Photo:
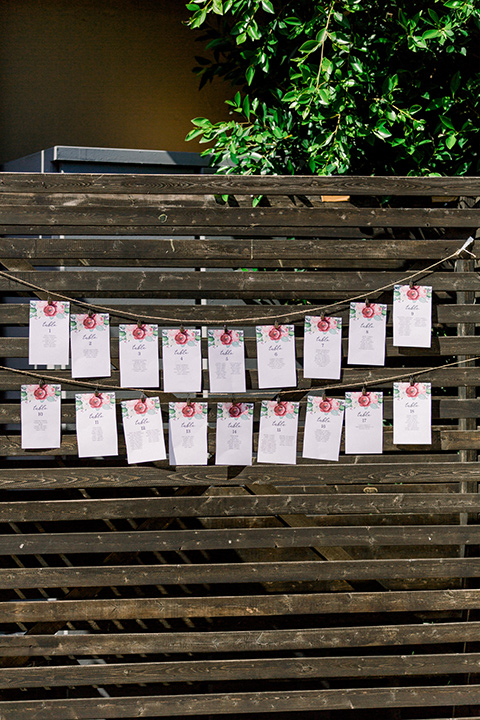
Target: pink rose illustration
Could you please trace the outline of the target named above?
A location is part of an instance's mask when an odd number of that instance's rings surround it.
[[[56,303],[51,302],[53,303],[48,303],[44,308],[44,314],[50,317],[54,316],[57,312],[57,310]]]
[[[135,339],[140,340],[144,339],[146,335],[146,330],[144,325],[140,325],[142,326],[136,326],[133,330],[132,334]]]
[[[140,400],[135,404],[134,409],[137,414],[145,414],[147,411],[147,404],[141,400]]]
[[[413,384],[408,386],[405,391],[407,396],[412,398],[417,396],[419,393],[419,389],[417,384]]]
[[[282,335],[281,328],[273,327],[269,332],[269,336],[272,340],[276,341],[280,339]]]
[[[369,406],[371,402],[370,394],[371,393],[361,394],[358,400],[359,405],[363,407],[367,407]]]
[[[286,403],[282,402],[278,402],[274,408],[274,411],[275,415],[280,416],[280,417],[286,415],[287,411]]]
[[[182,345],[187,343],[188,341],[188,336],[186,331],[180,331],[175,335],[175,339],[176,343]]]
[[[407,291],[407,296],[410,300],[414,301],[418,299],[420,295],[419,290],[417,286],[411,286]]]
[[[95,315],[88,316],[83,319],[83,324],[86,329],[93,329],[96,327],[97,323],[95,316]]]
[[[324,400],[319,403],[319,407],[322,412],[327,413],[331,411],[332,409],[332,403],[328,400]]]
[[[324,318],[319,321],[317,325],[318,329],[325,332],[329,330],[330,326],[330,321]]]
[[[94,395],[90,398],[89,402],[90,406],[94,409],[97,409],[102,406],[103,402],[101,395]]]
[[[375,313],[374,305],[367,305],[369,306],[365,306],[362,310],[362,314],[364,318],[369,319],[373,317]]]
[[[44,400],[47,396],[47,390],[45,386],[40,386],[34,390],[34,397],[39,400]]]
[[[231,417],[236,417],[240,416],[242,411],[240,406],[236,404],[233,404],[229,409],[229,413]]]
[[[190,404],[192,405],[185,405],[182,410],[182,414],[186,417],[191,417],[195,415],[195,409],[194,404]]]
[[[232,333],[230,331],[226,331],[220,336],[220,340],[223,345],[230,345],[233,341]]]

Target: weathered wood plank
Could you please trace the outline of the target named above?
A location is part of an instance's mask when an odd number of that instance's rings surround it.
[[[313,629],[204,632],[122,633],[79,635],[0,635],[0,656],[9,657],[20,655],[33,656],[140,654],[174,653],[263,652],[348,647],[413,645],[467,642],[477,642],[480,638],[480,622],[459,622],[449,623],[425,623],[378,626],[367,626]]]
[[[116,684],[206,682],[215,682],[228,680],[273,679],[306,679],[324,677],[337,678],[341,677],[354,678],[385,677],[396,675],[402,676],[477,673],[480,666],[480,653],[455,654],[440,654],[391,656],[314,657],[302,658],[223,660],[209,660],[185,662],[146,662],[81,666],[60,666],[33,668],[0,669],[0,688],[54,687]]]
[[[16,601],[0,603],[1,622],[46,622],[96,620],[118,620],[142,618],[227,617],[257,617],[275,615],[317,615],[320,607],[322,614],[451,611],[477,608],[480,598],[480,590],[451,590],[352,592],[337,592],[306,594],[283,594],[219,596],[142,598],[138,597],[134,599],[116,598],[114,603],[110,600],[50,600],[46,602]]]
[[[360,580],[430,578],[457,578],[480,577],[480,558],[460,558],[365,560],[234,563],[172,565],[162,565],[90,567],[51,567],[8,569],[0,569],[0,589],[18,588],[23,589],[42,587],[47,588],[67,587],[118,586],[202,584],[265,582],[337,580]]]
[[[341,546],[374,547],[389,545],[415,545],[432,546],[439,545],[480,544],[480,526],[402,526],[380,527],[338,527],[276,528],[237,529],[219,530],[134,531],[63,533],[47,533],[0,535],[0,555],[14,555],[65,553],[69,554],[88,553],[162,551],[181,551],[201,549],[222,549],[282,547],[308,547],[319,545],[334,547]]]

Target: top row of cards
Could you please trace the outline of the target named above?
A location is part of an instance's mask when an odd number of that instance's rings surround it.
[[[111,377],[110,340],[110,322],[108,313],[70,314],[69,302],[30,301],[29,363],[35,365],[69,365],[71,349],[72,378]],[[157,324],[119,324],[120,383],[122,387],[145,388],[159,388],[159,329]],[[161,329],[164,388],[165,392],[200,392],[202,388],[201,330],[186,328]],[[295,387],[297,382],[294,325],[275,325],[256,326],[258,388]],[[306,315],[304,329],[304,377],[315,379],[340,379],[342,358],[342,318],[336,317]],[[382,366],[385,362],[387,305],[367,302],[350,302],[348,342],[348,364]],[[414,347],[431,347],[432,292],[430,286],[395,286],[393,309],[393,342],[395,346]],[[226,328],[222,329],[208,329],[208,362],[211,392],[244,392],[246,388],[244,331]]]

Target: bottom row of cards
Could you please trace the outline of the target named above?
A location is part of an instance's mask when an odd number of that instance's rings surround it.
[[[344,400],[310,395],[307,400],[302,453],[303,458],[337,461],[339,457],[343,423],[345,416],[345,453],[350,454],[380,454],[383,449],[383,392],[347,392]],[[79,458],[118,455],[118,445],[115,394],[111,392],[76,394],[76,428]],[[23,385],[21,389],[21,437],[23,449],[59,448],[61,433],[61,385],[43,385]],[[140,463],[167,459],[159,397],[143,398],[120,402],[128,463]],[[169,457],[171,465],[205,465],[208,460],[207,422],[208,402],[170,402],[169,407]],[[263,463],[296,464],[299,403],[279,400],[261,402],[257,461]],[[219,465],[252,465],[254,403],[221,402],[217,404],[215,462]],[[393,395],[393,444],[431,444],[431,385],[426,383],[395,383]]]

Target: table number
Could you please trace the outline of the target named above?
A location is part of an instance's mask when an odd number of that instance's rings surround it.
[[[386,320],[387,306],[383,304],[364,302],[350,302],[349,327],[348,354],[348,364],[354,364],[384,366],[385,360]]]
[[[383,393],[377,392],[347,392],[345,398],[345,454],[381,454],[383,450]]]
[[[61,385],[33,384],[21,385],[21,449],[36,449],[59,448],[61,444]]]
[[[238,465],[247,466],[252,465],[253,421],[254,403],[217,403],[216,445],[215,464],[220,465]]]
[[[260,419],[259,435],[257,459],[258,463],[296,464],[299,402],[271,401],[262,401]]]
[[[206,465],[208,461],[207,424],[208,407],[206,402],[170,402],[169,407],[169,456],[171,465]]]
[[[393,444],[424,444],[428,445],[432,443],[431,430],[431,383],[421,383],[395,382],[393,389]]]
[[[208,329],[208,359],[210,392],[228,393],[245,392],[246,388],[245,367],[244,332],[240,330],[232,330],[225,328],[224,330]]]
[[[159,388],[159,358],[158,325],[142,324],[119,324],[119,350],[120,372],[120,383],[122,387],[147,388]]]
[[[295,338],[293,325],[268,325],[256,327],[258,378],[258,388],[270,388],[296,386]]]
[[[103,313],[95,314],[71,314],[71,325],[72,378],[100,377],[111,377],[110,344],[110,328],[109,315]]]
[[[308,396],[305,423],[303,449],[302,457],[306,458],[322,460],[338,461],[341,441],[345,403],[341,400],[325,397]]]
[[[115,393],[99,393],[84,393],[75,395],[77,440],[79,457],[101,457],[118,455],[118,445],[115,398]]]
[[[164,392],[181,392],[185,393],[201,391],[202,383],[202,362],[200,329],[186,329],[182,327],[175,329],[162,329],[162,355]]]
[[[69,342],[70,302],[44,301],[35,301],[31,300],[29,311],[29,364],[36,365],[69,365]]]
[[[431,348],[432,310],[432,286],[395,285],[393,299],[393,346]]]
[[[166,451],[160,402],[158,397],[121,401],[121,408],[127,455],[128,464],[165,460],[166,456]]]
[[[339,379],[341,371],[342,341],[342,319],[338,317],[314,316],[306,316],[304,331],[304,377],[319,379]]]

